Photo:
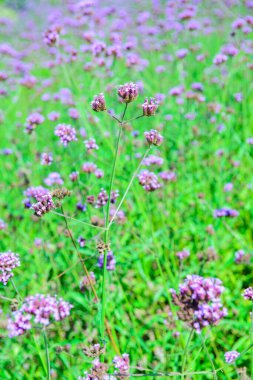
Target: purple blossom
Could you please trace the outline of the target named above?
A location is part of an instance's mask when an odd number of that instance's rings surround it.
[[[20,266],[20,260],[19,255],[12,252],[3,252],[5,253],[0,253],[0,282],[6,285],[8,281],[12,276],[13,278],[13,274],[12,270]]]
[[[59,137],[60,138],[60,142],[65,146],[66,146],[72,141],[77,141],[76,132],[75,128],[74,128],[69,125],[63,124],[59,124],[55,129],[55,135]]]
[[[114,256],[112,251],[108,251],[106,254],[106,269],[109,271],[113,271],[115,270],[116,260]],[[98,266],[99,268],[103,268],[104,262],[104,253],[103,253],[99,256],[98,261]]]
[[[226,363],[231,364],[233,364],[235,361],[240,355],[240,353],[234,350],[235,351],[229,351],[224,354]]]
[[[228,313],[221,303],[220,297],[224,290],[222,283],[220,280],[213,278],[205,278],[195,275],[188,275],[185,280],[184,283],[179,285],[179,291],[178,295],[172,288],[172,293],[173,303],[179,307],[178,314],[179,319],[183,320],[195,329],[198,333],[206,326],[211,325],[215,325]]]
[[[250,288],[245,289],[243,293],[243,298],[244,296],[245,300],[248,300],[253,301],[253,287],[248,287]]]
[[[161,146],[159,145],[161,145],[163,141],[163,136],[157,131],[152,129],[149,131],[144,132],[144,134],[149,145]]]
[[[183,249],[183,250],[176,253],[176,255],[181,261],[190,256],[190,254],[189,250]]]
[[[44,165],[51,165],[53,161],[53,158],[51,153],[42,153],[41,156],[41,164]]]
[[[39,125],[43,123],[45,119],[44,118],[40,113],[36,112],[29,115],[26,121],[26,132],[29,134],[31,134],[34,129]]]
[[[168,181],[172,182],[176,181],[176,179],[177,177],[175,172],[171,171],[162,171],[164,172],[160,172],[159,175],[162,180],[166,182]]]
[[[56,184],[57,185],[63,185],[63,181],[59,173],[55,172],[51,172],[48,176],[44,181],[47,186],[52,186]]]
[[[115,367],[118,371],[114,372],[117,373],[118,373],[122,375],[127,374],[125,375],[129,374],[130,367],[129,360],[129,355],[125,353],[121,355],[123,356],[115,356],[113,360],[113,363]]]
[[[156,165],[160,166],[162,165],[164,160],[161,157],[153,155],[149,155],[149,156],[144,159],[143,158],[142,165],[147,166]]]
[[[155,100],[156,99],[150,98],[149,100],[147,97],[142,105],[143,115],[146,116],[154,116],[158,107],[158,105]]]
[[[158,178],[154,173],[147,170],[142,170],[138,176],[139,182],[139,184],[148,192],[152,192],[160,188],[161,186],[161,185],[158,180]]]
[[[99,192],[98,197],[96,203],[96,208],[100,208],[106,205],[107,202],[109,197],[108,196],[107,192],[105,191],[107,190],[101,189],[100,194]]]
[[[42,196],[37,198],[38,200],[38,202],[31,205],[31,207],[34,211],[34,214],[39,217],[43,216],[44,214],[50,212],[53,208],[54,210],[55,206],[54,203],[50,194],[46,194]]]
[[[61,298],[53,297],[46,295],[41,294],[37,294],[34,296],[29,296],[25,298],[23,303],[21,307],[18,311],[14,312],[12,318],[9,319],[8,329],[10,337],[21,335],[23,335],[26,331],[31,329],[32,327],[31,321],[33,320],[35,324],[39,324],[43,326],[47,326],[50,322],[63,320],[70,315],[70,311],[73,306]]]
[[[100,94],[95,96],[92,102],[91,101],[91,106],[94,111],[97,112],[105,111],[106,109],[106,107],[104,95],[103,93]]]
[[[236,217],[240,214],[239,213],[237,210],[230,209],[225,207],[225,208],[220,209],[216,209],[214,212],[214,216],[215,218],[228,217]]]
[[[132,83],[127,83],[123,85],[121,85],[118,89],[118,94],[122,102],[127,103],[129,103],[133,101],[137,98],[138,94],[138,86],[135,84],[131,82]]]
[[[224,54],[220,53],[218,54],[214,57],[213,62],[216,65],[220,65],[227,61],[228,57]]]
[[[98,150],[99,148],[97,144],[96,143],[95,139],[91,138],[89,140],[85,140],[84,143],[86,147],[86,148],[88,151],[89,152],[93,150]]]

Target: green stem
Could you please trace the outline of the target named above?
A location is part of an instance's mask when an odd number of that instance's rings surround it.
[[[205,340],[202,336],[201,334],[201,338],[203,343],[204,349],[211,364],[213,371],[213,375],[215,380],[217,380],[218,379],[216,374],[216,370],[212,359],[209,353],[206,345]]]
[[[12,278],[11,277],[10,282],[11,282],[14,289],[17,294],[20,301],[22,301],[22,298],[14,282]]]
[[[185,348],[183,355],[182,372],[181,378],[184,379],[185,377],[185,369],[187,360],[188,350],[190,343],[194,333],[194,329],[192,329],[189,334]]]
[[[47,336],[45,328],[43,331],[44,341],[46,353],[47,372],[47,380],[50,380],[51,379],[50,368],[50,361],[49,352],[48,341]]]
[[[116,146],[116,150],[113,165],[109,188],[109,193],[107,206],[106,215],[105,228],[106,226],[105,235],[105,243],[106,245],[108,243],[109,233],[110,207],[111,195],[113,183],[114,182],[115,172],[117,161],[119,149],[119,145],[122,132],[122,127],[120,124],[119,129],[119,131]],[[104,338],[105,314],[106,289],[106,277],[107,269],[106,271],[107,257],[107,251],[105,248],[104,252],[103,265],[102,291],[101,308],[100,334],[101,336],[100,338],[102,343],[104,342]],[[123,115],[124,117],[125,113],[125,111]],[[126,112],[126,107],[125,110]]]
[[[146,157],[150,151],[151,148],[149,147],[145,153],[143,157],[133,175],[122,198],[113,216],[112,217],[110,222],[108,226],[108,228],[109,230],[122,205],[129,191],[134,179],[135,179],[136,175],[138,172],[141,166],[143,161]]]

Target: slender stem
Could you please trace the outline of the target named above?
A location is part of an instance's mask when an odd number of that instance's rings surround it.
[[[143,157],[133,175],[130,181],[122,198],[113,216],[112,217],[110,222],[107,228],[110,229],[111,226],[121,207],[130,189],[134,179],[135,179],[136,175],[138,172],[141,166],[143,161],[146,157],[150,151],[151,148],[149,147]]]
[[[56,211],[51,211],[51,213],[56,215],[64,217],[65,219],[69,219],[80,223],[88,226],[94,228],[105,230],[105,228],[103,227],[96,226],[82,221],[66,215],[62,213],[54,212]]]
[[[14,289],[17,294],[20,301],[22,301],[22,298],[14,282],[12,278],[10,280]]]
[[[188,350],[190,343],[194,333],[194,329],[192,329],[189,334],[185,348],[183,355],[182,372],[181,378],[184,379],[185,377],[185,368],[187,360]]]
[[[214,364],[214,363],[210,355],[205,342],[205,338],[202,337],[202,334],[201,337],[204,349],[211,364],[213,371],[214,379],[216,380],[218,379],[216,374],[216,370]]]
[[[108,228],[110,217],[110,209],[111,195],[113,183],[114,182],[115,172],[117,161],[119,149],[119,145],[120,139],[122,132],[122,127],[120,124],[119,129],[119,131],[116,146],[116,150],[113,165],[112,171],[109,188],[109,195],[107,205],[106,216],[105,227],[106,225],[105,238],[105,244],[109,243],[108,242],[109,234],[109,228]],[[103,263],[103,268],[102,289],[101,312],[100,328],[101,340],[103,343],[104,339],[104,334],[105,316],[105,312],[106,290],[106,277],[107,271],[106,267],[107,261],[107,251],[105,248],[104,252]]]
[[[46,353],[47,372],[47,380],[50,380],[51,379],[50,368],[50,361],[49,352],[48,341],[46,331],[46,329],[43,330],[44,341]]]
[[[65,224],[69,235],[71,239],[73,245],[78,255],[80,261],[83,267],[84,271],[86,275],[94,295],[95,295],[96,301],[98,300],[97,294],[92,282],[92,279],[91,279],[87,268],[78,249],[75,241],[71,232],[70,228],[69,228],[67,220],[64,214],[63,206],[61,206],[62,214],[64,217]]]

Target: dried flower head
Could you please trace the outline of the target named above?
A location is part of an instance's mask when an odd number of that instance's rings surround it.
[[[57,189],[56,189],[51,192],[51,196],[54,198],[60,199],[61,200],[68,196],[71,196],[71,191],[67,190],[69,189],[63,188],[59,188]]]

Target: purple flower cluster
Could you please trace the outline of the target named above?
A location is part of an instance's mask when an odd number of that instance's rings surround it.
[[[66,146],[72,141],[77,141],[76,132],[75,128],[71,127],[70,125],[64,124],[59,124],[55,129],[55,135],[59,137],[60,139],[61,145],[62,143],[65,147]]]
[[[51,172],[48,176],[44,181],[47,186],[59,185],[59,186],[63,185],[63,181],[59,173],[55,172]]]
[[[138,86],[135,84],[131,82],[132,83],[127,83],[123,85],[121,85],[118,89],[118,94],[122,102],[127,103],[129,103],[133,101],[137,98],[138,94]]]
[[[56,207],[53,201],[52,197],[49,193],[37,198],[38,202],[33,204],[32,204],[31,208],[34,210],[34,214],[39,217],[40,217],[49,212]]]
[[[231,364],[233,364],[235,361],[240,355],[240,353],[234,350],[235,351],[229,351],[224,354],[226,363]]]
[[[26,121],[26,132],[29,134],[31,134],[34,129],[39,125],[43,123],[45,119],[44,118],[40,113],[36,112],[29,115]]]
[[[179,294],[177,294],[175,290],[171,290],[172,293],[173,303],[179,307],[178,315],[179,319],[185,321],[199,333],[204,327],[211,325],[216,325],[220,320],[222,318],[227,315],[227,311],[221,303],[220,296],[225,291],[220,280],[213,278],[205,278],[195,275],[190,275],[185,279],[184,283],[179,286]]]
[[[239,214],[240,213],[236,210],[231,209],[227,208],[224,208],[220,209],[216,209],[214,212],[214,216],[215,218],[228,217],[237,217]]]
[[[3,252],[5,253],[0,253],[0,283],[2,283],[6,285],[9,279],[13,277],[13,269],[20,266],[20,260],[19,255],[12,252]]]
[[[142,106],[143,114],[145,116],[154,116],[158,107],[158,105],[155,100],[156,99],[150,98],[151,99],[146,98]]]
[[[113,363],[115,367],[118,371],[114,373],[118,373],[121,375],[128,375],[129,373],[129,355],[125,353],[121,355],[123,356],[118,356],[114,357],[113,362]]]
[[[163,140],[163,136],[157,131],[152,129],[153,130],[147,131],[144,134],[149,145],[161,146],[160,145],[162,144]]]
[[[73,306],[61,298],[53,297],[48,295],[38,294],[34,296],[30,296],[26,297],[20,309],[13,313],[13,318],[9,318],[8,328],[10,337],[21,335],[32,328],[31,320],[33,319],[34,323],[39,325],[46,326],[55,321],[59,321],[64,319],[70,315],[70,311]]]
[[[114,256],[112,251],[108,251],[106,254],[106,269],[109,271],[113,271],[115,270],[116,260]],[[98,266],[99,268],[103,268],[104,262],[104,255],[103,253],[99,256],[98,261]]]
[[[106,110],[106,106],[105,102],[104,95],[103,93],[100,94],[95,96],[92,102],[91,101],[91,106],[94,111],[97,112],[105,111]]]
[[[51,165],[53,161],[53,158],[51,153],[42,153],[41,156],[41,164],[44,165]]]
[[[85,140],[84,142],[85,146],[88,151],[89,154],[92,150],[98,150],[99,148],[94,138],[90,138],[89,140]]]
[[[154,173],[147,170],[142,170],[138,176],[139,182],[139,184],[148,192],[152,192],[160,188],[161,186],[161,185],[158,180],[158,178]]]
[[[243,293],[243,296],[245,300],[248,300],[253,301],[253,287],[248,287],[250,288],[245,289]]]
[[[149,155],[149,156],[144,159],[143,158],[142,165],[147,166],[156,165],[160,166],[162,165],[164,161],[163,158],[160,157],[155,155]]]
[[[108,201],[109,198],[107,193],[106,190],[102,189],[101,189],[100,193],[98,195],[96,203],[96,208],[100,208],[104,206],[105,206]]]

